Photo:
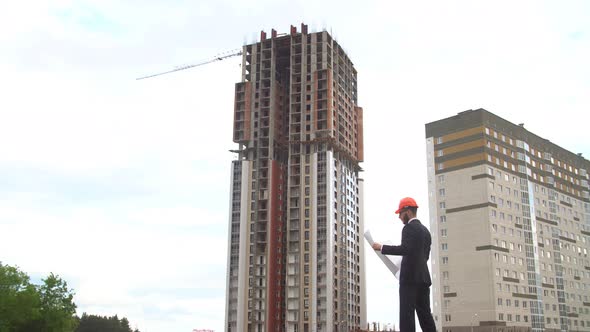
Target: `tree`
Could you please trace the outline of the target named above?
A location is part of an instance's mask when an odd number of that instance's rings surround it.
[[[119,319],[117,315],[111,317],[103,316],[90,315],[83,313],[78,326],[75,332],[139,332],[137,329],[134,331],[130,328],[129,321],[124,317]]]
[[[23,332],[28,331],[51,332],[73,332],[76,326],[75,312],[76,306],[73,301],[73,291],[67,288],[67,283],[52,273],[38,286],[31,284],[29,276],[15,267],[0,264],[0,332]]]
[[[75,329],[77,320],[75,318],[76,310],[76,306],[73,300],[74,292],[67,287],[67,283],[58,276],[51,273],[47,278],[43,280],[43,284],[38,289],[40,297],[40,309],[42,326],[44,327],[43,331],[52,332],[72,331]]]
[[[31,284],[29,276],[15,267],[4,265],[0,262],[0,332],[94,332],[139,332],[138,330],[132,331],[129,322],[126,318],[119,319],[117,315],[110,317],[105,317],[83,314],[81,318],[76,317],[76,305],[73,300],[74,294],[73,290],[69,289],[66,282],[57,275],[51,274],[43,280],[41,285],[35,285]]]
[[[30,279],[28,275],[22,272],[16,267],[3,265],[0,261],[0,332],[25,331],[29,321],[40,318],[39,304],[40,302],[39,295],[34,285],[30,284]]]

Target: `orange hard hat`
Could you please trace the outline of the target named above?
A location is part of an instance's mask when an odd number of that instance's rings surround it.
[[[413,198],[409,197],[405,197],[400,200],[399,207],[397,211],[394,212],[397,214],[399,214],[401,210],[405,209],[406,208],[413,207],[418,208],[418,206],[416,202]]]

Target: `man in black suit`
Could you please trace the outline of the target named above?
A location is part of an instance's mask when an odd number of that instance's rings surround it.
[[[415,332],[414,312],[418,315],[420,326],[424,332],[436,331],[434,320],[431,313],[430,302],[430,292],[431,280],[427,264],[429,258],[431,243],[431,236],[428,230],[416,217],[418,206],[413,198],[407,197],[400,201],[399,208],[396,213],[405,225],[402,232],[402,240],[400,246],[383,245],[375,242],[372,247],[376,250],[380,250],[383,255],[403,255],[399,280],[400,312],[400,332]]]

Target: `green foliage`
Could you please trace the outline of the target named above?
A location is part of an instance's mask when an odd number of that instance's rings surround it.
[[[135,332],[139,332],[137,329],[133,331],[130,327],[128,319],[123,317],[124,318],[119,319],[117,315],[110,317],[104,316],[88,315],[84,313],[81,318],[76,332]]]
[[[35,286],[31,284],[29,276],[22,272],[16,267],[7,266],[0,264],[0,332],[24,331],[27,326],[32,320],[36,320],[40,318],[40,298]]]
[[[66,282],[52,273],[43,281],[43,284],[38,289],[41,302],[40,308],[41,316],[41,326],[43,326],[45,331],[52,332],[73,331],[76,326],[76,322],[75,316],[76,310],[76,306],[73,300],[73,291],[68,288]]]
[[[51,274],[38,286],[31,284],[29,276],[15,267],[0,264],[0,332],[23,332],[28,331],[51,332],[70,332],[75,330],[77,321],[75,315],[76,306],[73,301],[73,291],[67,288],[67,283],[58,276]]]
[[[73,300],[74,294],[72,290],[68,288],[67,283],[58,276],[51,273],[47,278],[43,279],[41,285],[31,285],[29,276],[15,267],[4,265],[0,262],[0,332],[93,332],[140,332],[136,329],[132,331],[129,322],[126,318],[119,319],[116,315],[112,317],[105,317],[83,314],[81,318],[76,317],[76,306]]]

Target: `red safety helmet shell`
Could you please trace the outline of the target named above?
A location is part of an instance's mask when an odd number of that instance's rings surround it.
[[[418,206],[416,202],[413,198],[409,197],[405,197],[400,200],[399,206],[398,210],[395,211],[396,214],[399,214],[402,209],[413,207],[418,208]]]

